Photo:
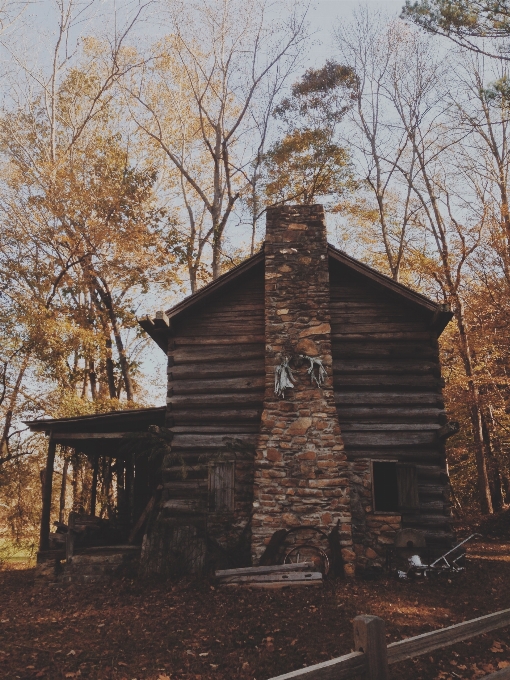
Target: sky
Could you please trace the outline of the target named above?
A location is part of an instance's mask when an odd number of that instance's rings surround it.
[[[313,65],[320,65],[333,55],[332,27],[336,25],[337,19],[347,21],[351,18],[353,11],[358,7],[365,5],[371,9],[375,8],[389,15],[398,16],[406,0],[370,0],[362,2],[358,0],[317,0],[310,12],[310,19],[311,27],[315,34],[317,44],[311,48],[310,59]]]

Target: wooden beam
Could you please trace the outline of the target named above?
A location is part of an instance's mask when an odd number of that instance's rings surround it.
[[[156,493],[150,499],[147,505],[132,530],[128,539],[128,543],[132,544],[147,518],[152,511],[156,502]]]
[[[365,653],[359,652],[354,652],[331,660],[271,678],[270,680],[351,680],[360,676],[363,677],[366,669]]]
[[[232,576],[239,576],[255,574],[260,575],[286,572],[310,570],[316,566],[311,562],[304,562],[302,563],[293,563],[289,564],[241,568],[215,571],[215,577],[220,578]]]
[[[388,663],[391,664],[399,662],[446,647],[478,635],[510,625],[510,609],[506,609],[444,628],[406,639],[388,645]]]
[[[138,323],[165,353],[166,354],[168,350],[168,343],[169,327],[164,327],[156,326],[152,320],[147,316],[141,319],[137,319]]]
[[[57,441],[68,440],[84,440],[91,439],[95,440],[108,439],[134,439],[138,438],[143,439],[152,436],[147,432],[106,432],[102,433],[94,432],[54,432],[52,435],[53,440]]]
[[[449,421],[439,429],[438,429],[437,433],[438,439],[445,439],[450,437],[458,433],[460,429],[460,424],[456,421]]]
[[[42,487],[42,504],[40,532],[39,551],[49,550],[50,517],[51,513],[52,482],[53,480],[54,465],[56,446],[56,442],[52,436],[50,436],[48,447],[48,451]]]
[[[153,324],[155,328],[166,330],[168,331],[170,328],[170,321],[168,317],[164,311],[158,310],[153,320]]]
[[[218,584],[219,587],[231,589],[238,588],[263,589],[266,590],[279,590],[293,588],[298,588],[323,587],[323,580],[310,580],[280,581],[273,580],[265,582],[252,580],[246,583],[238,583],[222,582]]]
[[[64,518],[66,494],[67,476],[69,464],[69,460],[67,457],[64,461],[62,476],[62,480],[60,497],[59,510],[59,522],[63,522]]]
[[[483,676],[482,680],[510,680],[510,667],[506,667],[496,672],[486,676]]]
[[[95,510],[97,494],[98,471],[99,461],[99,456],[96,456],[94,460],[93,467],[93,475],[91,489],[91,496],[90,513],[93,517],[95,514]]]
[[[431,323],[431,327],[438,330],[438,335],[443,331],[446,326],[453,317],[454,316],[452,311],[450,305],[446,304],[439,304],[437,309],[434,313]]]
[[[255,575],[255,574],[239,576],[222,577],[220,585],[233,584],[238,584],[249,585],[259,583],[283,583],[317,581],[322,582],[323,576],[321,572],[316,572],[309,571],[305,572],[290,572],[284,573],[280,572],[263,575]]]

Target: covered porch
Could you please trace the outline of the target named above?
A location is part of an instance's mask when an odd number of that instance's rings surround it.
[[[120,411],[96,415],[46,420],[25,421],[32,432],[44,432],[48,439],[48,450],[45,467],[41,472],[42,498],[38,563],[65,560],[69,563],[74,554],[112,554],[112,549],[132,551],[141,545],[144,528],[155,505],[158,491],[161,458],[170,442],[164,427],[165,406]],[[74,493],[71,505],[65,500],[69,495],[68,467],[78,464],[72,461],[80,461],[86,468],[87,484],[83,486],[79,504]],[[55,464],[59,457],[62,470],[57,470]]]

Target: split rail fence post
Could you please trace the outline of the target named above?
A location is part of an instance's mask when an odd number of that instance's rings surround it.
[[[384,620],[376,616],[362,615],[354,618],[354,635],[355,651],[360,652],[364,652],[366,659],[366,676],[367,680],[389,680],[389,671],[387,653],[386,632],[386,628]]]

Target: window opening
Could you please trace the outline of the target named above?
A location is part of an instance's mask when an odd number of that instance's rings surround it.
[[[416,465],[385,461],[372,461],[372,473],[374,508],[374,512],[416,512],[419,508],[419,502]]]
[[[373,488],[374,508],[375,512],[399,512],[399,503],[397,477],[397,462],[387,462],[373,461]]]

